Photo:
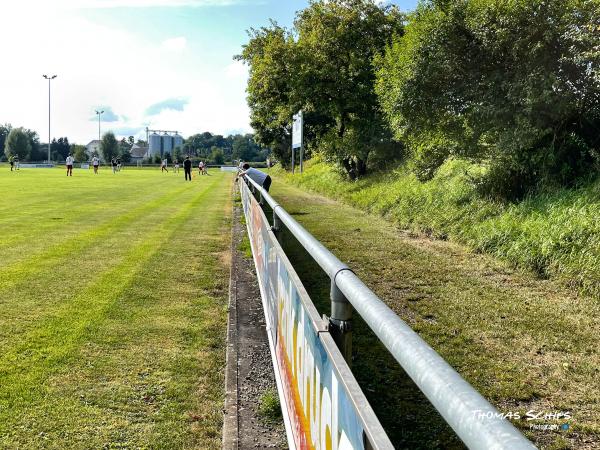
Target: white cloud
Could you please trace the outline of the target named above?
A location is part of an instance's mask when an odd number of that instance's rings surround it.
[[[161,49],[171,52],[182,52],[186,48],[187,44],[187,39],[184,37],[176,37],[167,39],[161,43]]]
[[[46,14],[33,14],[10,7],[8,13],[4,9],[0,38],[0,42],[11,43],[3,48],[3,69],[0,74],[0,123],[9,122],[16,126],[24,126],[38,131],[43,142],[47,141],[48,101],[48,83],[41,74],[50,73],[59,75],[52,83],[52,137],[67,136],[71,142],[85,143],[98,137],[97,123],[89,120],[98,107],[109,107],[119,115],[119,120],[111,123],[102,122],[102,131],[113,130],[138,129],[147,125],[157,128],[179,130],[185,135],[203,131],[222,133],[227,130],[241,128],[249,131],[248,111],[245,100],[246,75],[238,63],[220,67],[201,55],[194,62],[179,51],[155,52],[159,43],[141,39],[128,31],[106,27],[80,17],[76,11],[48,10]],[[185,108],[163,110],[149,120],[145,113],[148,107],[165,99],[188,99]],[[167,48],[180,49],[188,44],[185,38],[177,37],[169,40]]]

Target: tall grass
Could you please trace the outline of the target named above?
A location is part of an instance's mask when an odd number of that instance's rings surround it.
[[[463,243],[477,251],[489,253],[510,262],[518,268],[535,271],[540,277],[554,277],[587,294],[600,297],[600,179],[575,189],[563,189],[536,195],[517,203],[507,203],[481,198],[474,183],[482,169],[465,161],[448,161],[430,182],[421,183],[403,167],[384,174],[373,174],[355,182],[348,182],[330,166],[316,159],[306,164],[304,174],[291,175],[280,169],[272,169],[272,174],[300,187],[346,202],[366,211],[382,215],[405,229]]]

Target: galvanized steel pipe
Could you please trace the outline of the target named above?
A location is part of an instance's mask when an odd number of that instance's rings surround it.
[[[262,198],[273,208],[278,207],[277,215],[281,221],[328,275],[405,371],[414,381],[460,438],[470,449],[487,450],[522,450],[536,448],[480,394],[468,383],[439,355],[380,299],[343,263],[306,230],[265,191],[251,179],[246,178],[262,194]]]

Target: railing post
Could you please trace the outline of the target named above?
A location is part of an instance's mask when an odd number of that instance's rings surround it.
[[[278,242],[282,245],[283,239],[283,233],[282,235],[283,228],[283,224],[276,211],[278,206],[276,206],[273,210],[273,224],[272,228],[271,228]]]
[[[344,295],[337,286],[335,282],[336,273],[331,280],[330,297],[331,301],[330,332],[332,336],[349,367],[352,365],[352,314],[353,310],[352,306]]]

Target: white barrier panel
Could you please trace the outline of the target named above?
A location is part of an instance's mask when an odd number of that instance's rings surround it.
[[[237,172],[238,170],[238,168],[234,166],[221,166],[220,169],[221,171],[228,172]]]
[[[32,163],[20,163],[19,166],[19,168],[53,168],[54,166],[54,164],[48,164],[42,163],[38,164]]]
[[[318,313],[272,231],[262,209],[242,181],[240,187],[243,207],[259,282],[267,326],[267,331],[290,448],[329,450],[364,449],[389,449],[393,448],[327,329],[327,322],[320,318]]]

